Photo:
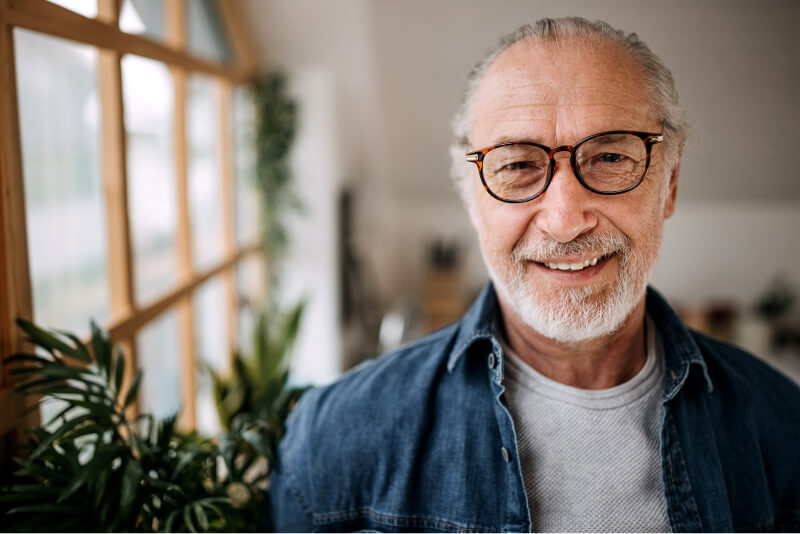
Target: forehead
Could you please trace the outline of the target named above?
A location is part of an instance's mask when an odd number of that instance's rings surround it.
[[[473,103],[473,123],[469,141],[476,146],[485,146],[510,139],[531,140],[553,144],[570,144],[585,136],[602,131],[621,129],[656,131],[660,128],[652,110],[650,95],[642,68],[629,52],[610,40],[602,38],[591,42],[518,42],[502,53],[487,70],[480,84]]]

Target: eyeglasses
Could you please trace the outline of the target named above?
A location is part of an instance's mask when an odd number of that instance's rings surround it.
[[[650,163],[652,146],[663,141],[663,134],[626,131],[611,131],[591,135],[570,146],[566,145],[551,147],[531,142],[508,142],[466,153],[466,160],[476,163],[484,187],[489,194],[498,200],[509,203],[523,203],[533,200],[542,194],[549,186],[555,169],[555,154],[562,151],[568,151],[573,172],[580,183],[587,189],[595,193],[606,195],[614,195],[627,192],[635,188],[643,181]]]

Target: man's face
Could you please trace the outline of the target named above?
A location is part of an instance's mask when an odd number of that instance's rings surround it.
[[[475,170],[470,182],[470,216],[478,232],[481,249],[501,299],[523,322],[544,336],[567,343],[600,337],[616,330],[643,299],[646,286],[657,257],[664,219],[673,212],[677,185],[677,172],[665,168],[663,144],[654,146],[650,168],[642,184],[628,193],[610,196],[599,195],[584,188],[573,174],[567,152],[556,153],[556,167],[550,187],[539,197],[525,204],[506,204],[487,195]],[[605,42],[567,47],[544,43],[517,43],[499,56],[487,71],[474,100],[474,119],[468,142],[471,150],[509,141],[532,141],[550,146],[571,145],[593,133],[616,130],[661,132],[659,120],[653,113],[645,80],[636,62],[615,43]]]

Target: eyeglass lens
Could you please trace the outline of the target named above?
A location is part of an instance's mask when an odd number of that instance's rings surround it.
[[[635,135],[619,133],[605,135],[589,139],[579,145],[575,151],[575,161],[579,175],[587,187],[601,193],[613,193],[623,191],[637,184],[642,178],[647,166],[647,153],[645,142]],[[550,162],[548,152],[538,146],[523,144],[513,144],[495,148],[486,154],[483,161],[483,178],[488,188],[497,196],[507,200],[520,200],[539,194],[547,184]]]

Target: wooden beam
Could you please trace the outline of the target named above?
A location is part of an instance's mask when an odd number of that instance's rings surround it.
[[[133,253],[129,212],[127,176],[126,133],[124,118],[121,64],[121,54],[114,50],[98,49],[98,83],[101,103],[103,174],[107,238],[110,308],[112,321],[130,316],[136,312],[134,289]],[[127,363],[123,383],[124,391],[130,386],[139,367],[135,335],[127,339],[116,340],[126,356]],[[121,0],[98,0],[98,20],[118,28]],[[139,409],[138,400],[127,410],[129,418],[135,417]]]
[[[0,418],[0,436],[16,429],[20,423],[18,417],[25,409],[24,402],[22,395],[12,392],[12,388],[9,387],[0,389],[0,404],[3,408],[3,414]]]
[[[234,194],[235,188],[231,119],[233,88],[227,80],[220,80],[219,84],[218,117],[219,124],[218,135],[221,195],[220,195],[223,232],[223,245],[225,257],[230,257],[236,250],[236,243]],[[232,358],[237,345],[238,302],[236,288],[236,274],[235,269],[228,269],[223,276],[224,306],[227,328],[227,343],[229,359],[228,363],[232,365]]]
[[[109,265],[110,307],[112,320],[132,314],[135,309],[133,262],[133,251],[129,210],[126,155],[126,133],[124,121],[121,66],[119,53],[115,51],[101,50],[98,57],[98,76],[101,105],[103,178],[106,222],[107,226],[107,245]]]
[[[201,285],[211,278],[235,267],[245,256],[258,254],[261,252],[260,245],[256,244],[239,250],[216,266],[205,271],[195,276],[187,283],[180,286],[147,306],[140,309],[133,315],[109,324],[107,328],[112,339],[119,340],[130,338],[141,328],[175,305],[193,292]]]
[[[0,133],[0,222],[0,296],[0,360],[13,353],[24,349],[23,337],[15,322],[16,318],[32,319],[32,299],[28,257],[26,215],[22,161],[22,151],[19,124],[13,34],[8,15],[8,7],[4,1],[0,1]],[[7,369],[3,368],[0,378],[0,387],[11,385],[12,381]]]
[[[118,28],[121,9],[122,0],[97,0],[97,20],[114,27]]]
[[[257,68],[255,52],[250,36],[244,24],[244,20],[241,13],[240,4],[237,0],[216,0],[217,11],[220,15],[224,30],[232,45],[235,56],[237,69],[252,78],[255,75]]]
[[[188,174],[188,146],[186,128],[187,81],[185,70],[173,68],[173,78],[175,86],[175,107],[174,140],[178,221],[177,226],[177,252],[179,285],[189,285],[195,277],[193,268],[192,253],[191,219],[189,209]],[[181,403],[183,408],[180,418],[181,426],[185,429],[194,429],[196,425],[196,346],[192,293],[188,292],[177,303],[179,320],[181,356]]]
[[[32,319],[32,294],[28,258],[26,212],[22,163],[22,152],[19,125],[13,29],[8,20],[8,7],[4,0],[0,0],[0,133],[0,227],[0,301],[0,363],[11,354],[24,351],[28,348],[22,333],[15,323],[16,318]],[[0,437],[12,432],[16,434],[15,443],[25,443],[27,439],[27,428],[39,424],[39,410],[25,411],[38,399],[26,399],[11,392],[13,385],[10,369],[3,365],[0,371],[0,404],[3,408],[0,414]]]
[[[187,104],[187,74],[183,68],[173,66],[171,70],[174,86],[174,122],[173,129],[177,208],[177,267],[180,286],[186,286],[195,278],[193,270],[191,224],[189,201],[188,170],[188,143],[186,114]],[[187,292],[176,304],[179,321],[180,361],[180,387],[182,411],[178,422],[182,428],[189,430],[196,428],[196,342],[193,303],[193,292]],[[183,0],[166,0],[166,41],[172,49],[183,51],[185,48],[185,5]]]
[[[172,49],[184,52],[186,48],[186,27],[185,23],[186,17],[186,6],[184,0],[166,0],[165,5],[166,34],[165,38],[166,42]]]
[[[123,54],[132,54],[156,60],[178,67],[228,79],[237,82],[246,82],[250,80],[248,73],[189,55],[181,49],[154,41],[145,37],[123,32],[117,28],[98,19],[85,17],[70,10],[44,0],[3,0],[7,8],[7,23],[16,26],[90,45],[118,51]]]

